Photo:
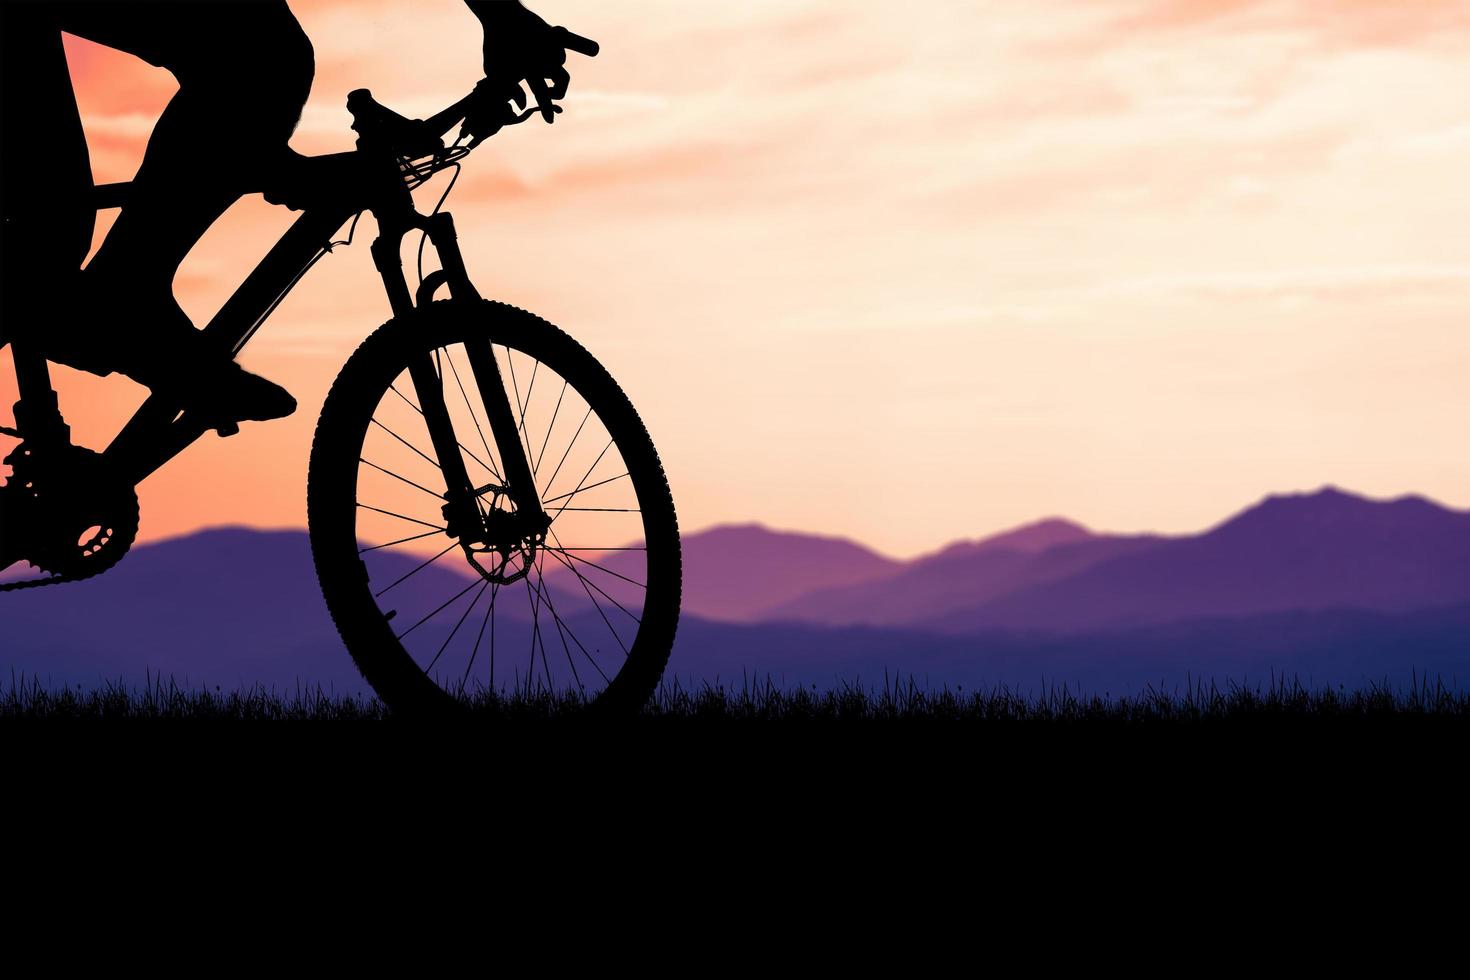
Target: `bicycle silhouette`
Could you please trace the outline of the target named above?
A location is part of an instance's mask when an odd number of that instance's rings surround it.
[[[419,213],[410,190],[461,161],[479,141],[444,144],[443,136],[471,110],[473,94],[424,121],[405,119],[358,89],[348,97],[358,149],[309,159],[316,174],[300,216],[203,329],[237,355],[315,262],[338,245],[333,235],[369,210],[380,228],[371,249],[393,316],[361,343],[332,384],[316,427],[308,473],[308,532],[318,580],[336,629],[365,679],[394,711],[442,711],[481,690],[576,691],[603,706],[626,709],[644,704],[662,676],[678,625],[682,557],[673,501],[658,454],[630,400],[595,358],[560,329],[523,310],[481,298],[467,274],[449,212]],[[158,393],[147,400],[101,453],[73,445],[43,355],[22,339],[10,339],[18,392],[14,426],[0,432],[22,441],[4,460],[13,470],[0,492],[0,570],[26,560],[47,577],[0,585],[2,591],[87,579],[117,565],[134,541],[139,519],[136,486],[213,428],[226,437],[238,428],[195,417]],[[441,266],[410,288],[401,257],[403,239],[415,230],[434,248]],[[98,209],[120,205],[127,184],[96,187]],[[564,31],[567,48],[596,54],[596,44]],[[507,103],[495,129],[530,118]]]

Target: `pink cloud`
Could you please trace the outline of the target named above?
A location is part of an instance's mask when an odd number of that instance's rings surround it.
[[[1458,46],[1470,38],[1470,26],[1463,5],[1443,0],[1228,0],[1146,0],[1130,12],[1109,21],[1103,33],[1116,37],[1136,36],[1140,34],[1205,30],[1231,32],[1293,31],[1308,34],[1334,47],[1375,47],[1413,45],[1427,40],[1442,41],[1453,39]]]

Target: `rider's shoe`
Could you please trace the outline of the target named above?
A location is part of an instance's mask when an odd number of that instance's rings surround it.
[[[296,401],[284,388],[245,370],[222,347],[196,329],[171,295],[145,302],[135,296],[117,296],[113,291],[94,289],[86,291],[97,298],[86,308],[78,310],[64,329],[48,329],[40,347],[50,360],[102,376],[119,372],[165,396],[176,399],[184,410],[197,413],[214,427],[241,421],[265,421],[288,416],[296,410]],[[127,311],[127,320],[149,324],[145,329],[130,329],[126,322],[119,323],[118,311]]]
[[[117,363],[118,371],[152,388],[154,392],[175,399],[183,409],[204,420],[209,428],[230,428],[232,423],[243,421],[267,421],[292,415],[298,405],[286,389],[241,367],[226,350],[192,326],[176,327],[160,332],[151,341],[151,356],[134,356]]]
[[[230,423],[242,421],[266,421],[286,417],[294,413],[298,403],[287,390],[265,378],[247,371],[232,359],[215,355],[208,359],[201,359],[193,370],[170,388],[169,382],[160,382],[153,387],[174,391],[187,411],[197,413],[210,428],[229,427]]]

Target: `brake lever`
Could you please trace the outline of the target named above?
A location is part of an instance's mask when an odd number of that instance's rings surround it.
[[[462,124],[459,135],[459,140],[464,140],[468,135],[471,139],[465,148],[473,149],[485,140],[494,135],[507,126],[519,124],[535,116],[541,116],[541,107],[535,105],[529,106],[523,111],[518,112],[510,108],[510,104],[507,100],[505,117],[487,131],[478,136],[470,135],[468,121]],[[563,110],[561,105],[552,105],[553,114],[560,114]]]
[[[541,115],[542,109],[538,106],[532,106],[517,114],[507,125],[512,125],[521,123],[532,117]],[[553,114],[560,114],[563,110],[562,106],[553,104],[552,107]]]

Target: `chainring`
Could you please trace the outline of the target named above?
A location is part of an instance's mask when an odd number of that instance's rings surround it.
[[[9,478],[0,488],[0,538],[0,568],[23,560],[49,577],[0,584],[0,592],[92,578],[116,565],[128,552],[136,538],[139,522],[139,508],[135,487],[118,478],[101,454],[71,444],[41,448],[22,442],[2,461],[13,469]]]

